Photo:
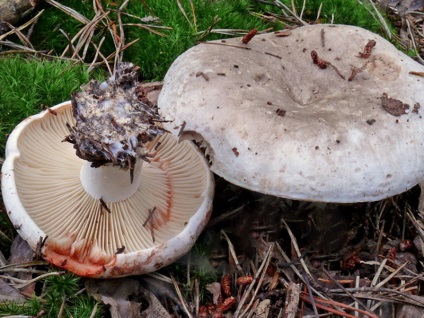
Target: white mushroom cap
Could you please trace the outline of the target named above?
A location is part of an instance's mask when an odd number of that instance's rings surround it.
[[[76,156],[72,144],[60,141],[68,134],[66,123],[74,124],[70,102],[65,102],[43,113],[30,117],[17,126],[10,136],[6,146],[6,159],[2,168],[2,192],[5,206],[9,217],[21,236],[36,250],[39,239],[47,238],[41,250],[44,258],[54,264],[82,276],[101,277],[114,277],[147,273],[173,262],[189,250],[207,222],[210,216],[214,185],[213,179],[207,163],[203,156],[191,142],[178,143],[172,135],[164,134],[146,145],[152,161],[136,167],[134,182],[130,184],[129,172],[115,167],[107,172],[108,167],[97,168],[107,170],[104,175]],[[98,201],[102,198],[107,209]],[[96,186],[101,183],[100,191]]]
[[[270,33],[256,36],[246,45],[238,38],[199,44],[178,57],[166,74],[164,85],[158,100],[159,111],[164,118],[173,121],[164,127],[177,135],[183,125],[185,134],[203,138],[207,144],[212,171],[235,184],[259,192],[295,199],[334,202],[374,201],[403,192],[424,179],[424,124],[418,104],[424,105],[424,79],[409,72],[424,72],[424,67],[399,51],[391,44],[378,35],[357,27],[338,25],[314,25],[291,30],[289,35]],[[326,69],[319,68],[311,58],[311,51],[317,51],[318,57],[331,63]],[[359,57],[371,39],[377,42],[369,57]],[[389,113],[391,106],[402,112],[405,103],[411,107],[398,117]],[[357,74],[349,81],[354,66]]]

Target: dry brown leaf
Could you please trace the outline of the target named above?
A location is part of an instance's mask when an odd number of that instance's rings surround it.
[[[88,293],[96,299],[110,306],[110,313],[112,318],[125,318],[129,317],[133,318],[152,317],[162,317],[166,318],[171,317],[164,307],[160,303],[156,297],[149,291],[143,288],[140,283],[136,278],[119,278],[121,279],[107,280],[89,280],[86,284]],[[147,309],[141,311],[141,298],[145,300],[149,305]]]
[[[261,301],[255,310],[255,317],[260,318],[266,318],[268,317],[271,305],[271,301],[270,299],[266,299],[262,301]]]
[[[29,262],[33,260],[35,254],[33,250],[29,246],[27,242],[22,239],[18,234],[12,244],[11,250],[11,254],[8,261],[9,264],[17,264]],[[18,273],[13,274],[14,277],[25,280],[29,280],[33,278],[32,273],[23,271]],[[33,293],[35,288],[35,283],[32,283],[27,286],[21,289],[21,293],[22,292],[29,295]]]
[[[0,303],[9,302],[11,301],[20,303],[25,301],[25,297],[17,290],[11,286],[5,281],[2,279],[0,279]]]
[[[218,299],[220,298],[221,294],[221,284],[217,282],[213,282],[213,283],[207,285],[206,288],[212,295],[213,297],[213,303],[216,304],[218,303]]]
[[[399,318],[420,317],[424,317],[424,309],[423,307],[415,306],[415,305],[399,303],[399,304],[394,305],[396,306],[396,313],[395,317]],[[424,303],[424,297],[422,296],[410,295],[409,297],[413,300],[415,300],[420,303]]]

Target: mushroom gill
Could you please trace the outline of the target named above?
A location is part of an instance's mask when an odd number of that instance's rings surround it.
[[[197,211],[204,200],[210,180],[205,174],[205,161],[190,142],[178,143],[175,137],[169,134],[159,136],[145,146],[147,154],[151,157],[150,163],[145,162],[140,166],[141,182],[135,193],[122,201],[112,202],[103,202],[87,193],[81,183],[85,162],[76,156],[72,144],[62,141],[67,132],[66,123],[74,124],[71,103],[54,110],[56,114],[51,113],[30,122],[18,137],[17,144],[19,155],[14,163],[14,169],[16,188],[23,207],[33,221],[47,237],[45,246],[47,259],[59,266],[70,269],[70,259],[77,264],[94,264],[105,265],[114,262],[114,257],[117,253],[126,254],[146,249],[163,244],[183,231],[190,219]],[[122,170],[128,183],[128,174]]]

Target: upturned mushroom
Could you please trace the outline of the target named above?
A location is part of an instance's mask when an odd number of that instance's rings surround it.
[[[246,45],[238,38],[202,43],[178,57],[166,74],[158,103],[160,114],[173,122],[164,124],[169,131],[184,138],[194,138],[203,142],[211,163],[211,170],[234,184],[259,192],[293,199],[328,202],[354,202],[379,200],[406,191],[424,179],[424,120],[419,106],[424,104],[423,83],[424,67],[396,49],[393,45],[378,35],[357,27],[340,25],[313,25],[282,32],[257,35]]]
[[[74,94],[72,102],[65,102],[25,120],[16,127],[9,137],[6,147],[6,159],[2,168],[2,191],[4,203],[9,217],[20,235],[32,248],[49,262],[82,276],[97,277],[115,277],[147,273],[158,269],[176,260],[189,250],[207,222],[210,215],[214,186],[213,177],[203,156],[191,142],[178,143],[177,139],[160,127],[160,119],[156,109],[141,102],[135,97],[139,88],[134,67],[127,64],[109,81],[102,83],[94,81],[83,87],[83,92]]]

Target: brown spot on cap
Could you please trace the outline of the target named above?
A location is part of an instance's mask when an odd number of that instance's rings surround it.
[[[411,107],[407,104],[400,101],[400,100],[389,97],[388,97],[387,93],[383,93],[381,97],[382,105],[382,106],[386,111],[392,115],[397,116],[399,116],[407,113],[405,111]]]
[[[281,117],[285,116],[286,112],[286,110],[281,109],[277,109],[276,112],[278,116],[283,116]]]

